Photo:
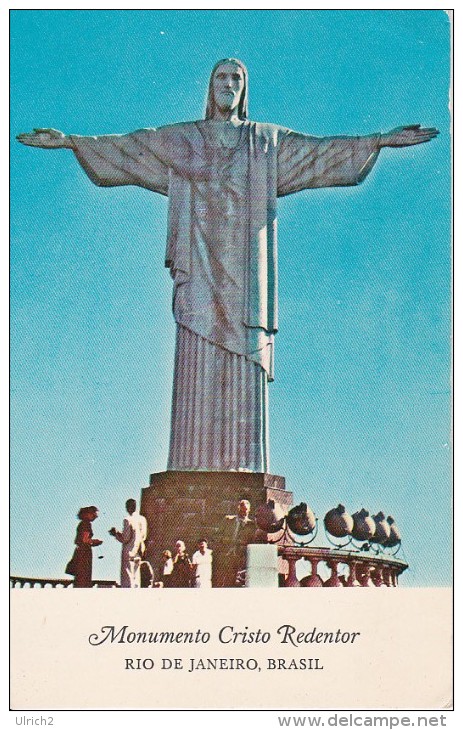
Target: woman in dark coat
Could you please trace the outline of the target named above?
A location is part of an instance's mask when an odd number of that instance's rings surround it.
[[[92,548],[102,544],[102,540],[97,539],[93,539],[92,523],[98,516],[98,508],[94,506],[90,506],[81,509],[76,517],[81,520],[78,524],[75,541],[76,548],[71,562],[73,563],[74,587],[85,588],[92,587]]]
[[[192,568],[190,559],[186,551],[185,544],[182,540],[177,541],[175,546],[176,550],[173,560],[173,569],[171,575],[171,587],[191,587]]]

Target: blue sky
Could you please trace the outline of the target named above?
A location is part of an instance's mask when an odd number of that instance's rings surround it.
[[[306,191],[279,201],[279,274],[280,330],[276,339],[276,381],[270,387],[271,472],[284,475],[296,499],[305,499],[319,517],[342,501],[352,513],[362,507],[394,515],[403,535],[404,553],[411,566],[401,585],[441,585],[450,582],[450,513],[449,356],[450,320],[449,23],[444,11],[240,11],[13,11],[11,17],[11,438],[12,572],[59,577],[72,550],[77,508],[90,502],[101,507],[94,533],[105,539],[93,572],[96,577],[117,577],[119,547],[105,532],[121,522],[127,496],[139,496],[151,473],[166,469],[174,339],[169,273],[163,267],[166,227],[166,199],[137,188],[99,189],[92,185],[68,150],[36,150],[14,143],[14,134],[43,126],[79,134],[117,133],[201,117],[210,68],[219,57],[238,56],[249,68],[251,117],[317,135],[366,134],[412,123],[439,127],[442,135],[430,144],[402,150],[383,150],[374,171],[359,188]]]

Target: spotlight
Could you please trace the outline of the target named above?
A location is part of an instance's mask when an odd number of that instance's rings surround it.
[[[386,541],[382,546],[391,548],[395,547],[401,543],[401,535],[399,531],[395,522],[394,518],[388,515],[387,522],[390,527],[390,535]]]
[[[276,506],[274,500],[268,500],[268,502],[259,506],[256,511],[255,516],[256,524],[261,531],[265,533],[275,533],[282,529],[283,529],[285,518],[284,514],[280,507]]]
[[[354,526],[352,530],[352,534],[353,538],[359,541],[369,541],[374,536],[376,529],[376,524],[368,511],[363,508],[352,515]]]
[[[378,514],[373,516],[373,519],[375,522],[376,527],[374,535],[371,538],[371,542],[378,543],[376,544],[384,545],[390,537],[391,529],[389,524],[386,520],[384,513],[380,511]]]
[[[354,526],[354,522],[352,517],[346,510],[344,505],[340,504],[336,507],[327,512],[324,519],[325,530],[334,537],[341,538],[350,535]]]
[[[289,512],[286,519],[288,528],[295,534],[301,536],[305,536],[311,534],[314,530],[316,526],[316,519],[314,514],[307,504],[303,502],[292,508]]]

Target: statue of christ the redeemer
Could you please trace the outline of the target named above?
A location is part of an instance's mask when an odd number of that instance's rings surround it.
[[[169,213],[166,261],[174,282],[173,309],[177,330],[170,445],[168,470],[219,470],[267,472],[269,468],[268,445],[268,381],[273,380],[273,342],[277,327],[277,262],[276,199],[308,188],[356,185],[363,181],[373,166],[382,147],[400,147],[424,143],[434,138],[439,131],[414,125],[362,137],[313,137],[272,124],[248,121],[248,78],[245,66],[235,58],[218,61],[211,73],[205,119],[117,135],[91,137],[67,135],[52,129],[39,129],[17,136],[21,143],[35,147],[72,149],[89,178],[98,186],[137,185],[169,197]]]

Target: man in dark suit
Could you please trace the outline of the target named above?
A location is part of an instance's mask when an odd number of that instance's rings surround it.
[[[254,541],[256,529],[254,521],[249,517],[250,509],[250,502],[244,498],[238,502],[237,515],[226,515],[221,526],[220,537],[220,549],[218,553],[218,569],[217,574],[219,587],[237,587],[237,574],[246,569],[246,546]]]

